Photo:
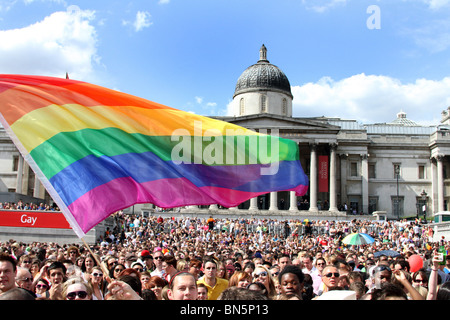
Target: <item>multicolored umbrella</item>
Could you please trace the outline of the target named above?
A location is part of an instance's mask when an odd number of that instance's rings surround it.
[[[361,245],[370,244],[374,242],[374,239],[369,235],[365,233],[352,233],[348,235],[341,241],[345,244],[350,245]]]

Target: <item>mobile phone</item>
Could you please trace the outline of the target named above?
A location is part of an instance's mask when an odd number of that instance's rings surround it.
[[[441,262],[443,261],[444,257],[443,258],[443,253],[437,253],[435,257],[435,260]]]

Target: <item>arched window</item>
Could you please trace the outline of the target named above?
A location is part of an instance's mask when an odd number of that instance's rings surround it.
[[[244,102],[244,98],[241,98],[240,101],[240,109],[239,109],[240,111],[240,115],[244,115],[245,109]]]
[[[261,113],[266,113],[267,111],[267,106],[266,97],[265,95],[261,95],[260,102],[261,109],[260,107]]]

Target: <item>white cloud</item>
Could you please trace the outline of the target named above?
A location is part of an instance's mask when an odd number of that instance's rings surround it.
[[[170,3],[170,0],[161,0],[157,3],[160,4],[166,4]]]
[[[450,48],[450,21],[446,20],[435,20],[428,24],[424,26],[411,29],[407,29],[403,31],[403,34],[412,38],[416,45],[427,50],[432,53],[436,53],[444,51]]]
[[[337,81],[325,76],[317,82],[292,87],[292,92],[294,96],[293,105],[293,116],[298,117],[318,117],[323,116],[357,120],[363,123],[383,123],[393,121],[400,110],[406,112],[407,118],[423,125],[439,124],[442,111],[450,105],[450,76],[438,81],[423,79],[418,79],[413,83],[404,84],[397,79],[386,76],[359,74]]]
[[[314,11],[318,13],[322,13],[338,5],[345,5],[347,2],[347,0],[302,0],[302,4],[304,4],[306,9]]]
[[[36,23],[23,28],[0,31],[0,69],[4,73],[34,74],[64,77],[67,71],[71,78],[87,80],[92,73],[94,64],[99,62],[99,58],[96,54],[97,37],[95,28],[91,25],[91,21],[95,19],[95,12],[87,10],[75,10],[72,5],[66,12],[56,12]]]
[[[450,0],[424,0],[424,3],[428,5],[430,9],[436,10],[446,6],[450,5]]]
[[[153,24],[150,20],[151,16],[150,13],[149,13],[145,11],[138,11],[136,15],[136,18],[133,24],[134,27],[136,32],[140,31],[145,28],[150,26]]]
[[[198,96],[197,97],[196,95],[195,100],[198,104],[202,104],[203,100],[203,98]]]

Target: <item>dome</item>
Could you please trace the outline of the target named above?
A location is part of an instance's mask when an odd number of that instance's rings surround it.
[[[291,87],[288,79],[284,73],[276,66],[270,63],[267,59],[267,50],[263,43],[260,52],[260,58],[258,62],[245,70],[238,79],[233,97],[241,93],[259,91],[278,91],[286,94],[292,98]]]
[[[392,124],[406,126],[419,126],[418,124],[411,120],[406,118],[406,113],[402,111],[400,111],[397,115],[397,119],[388,124]]]

